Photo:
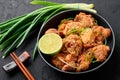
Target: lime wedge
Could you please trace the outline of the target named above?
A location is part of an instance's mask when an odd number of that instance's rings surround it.
[[[60,49],[61,51],[62,45],[62,38],[57,34],[53,33],[49,33],[44,35],[40,38],[38,45],[39,48],[42,53],[50,55],[54,55],[58,53],[59,53]]]

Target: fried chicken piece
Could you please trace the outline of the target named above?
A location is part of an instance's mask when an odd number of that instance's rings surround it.
[[[63,19],[58,27],[58,29],[60,36],[65,36],[63,32],[63,30],[64,30],[67,23],[73,22],[73,20],[67,20],[65,19],[64,21]]]
[[[81,12],[77,15],[76,16],[74,20],[75,21],[80,22],[83,28],[84,27],[93,27],[94,25],[98,25],[97,24],[92,16],[93,15],[88,14],[88,15],[82,12]]]
[[[63,42],[63,43],[61,51],[66,54],[70,53],[67,51],[67,46],[66,48],[65,43],[66,41],[64,37]]]
[[[80,37],[78,35],[74,34],[70,34],[70,35],[65,38],[64,37],[63,44],[62,52],[66,51],[65,52],[78,56],[77,55],[81,53],[82,49],[82,41]]]
[[[73,71],[74,69],[68,65],[64,65],[62,68],[62,71]]]
[[[62,59],[63,60],[65,60],[67,54],[61,53],[58,54],[54,56],[52,56],[51,60],[54,65],[60,69],[62,69],[62,67],[66,64],[64,63],[58,59],[58,57]]]
[[[95,36],[92,29],[88,28],[87,28],[83,31],[85,32],[80,33],[82,34],[80,35],[83,43],[84,48],[89,48],[95,46],[96,46],[95,40]]]
[[[45,33],[46,34],[50,33],[54,33],[59,34],[58,30],[54,28],[52,28],[48,29]]]
[[[78,22],[71,22],[66,24],[64,29],[63,32],[64,35],[67,35],[72,32],[72,30],[80,31],[82,28],[81,24]]]
[[[111,34],[111,30],[109,28],[105,28],[102,26],[95,26],[92,28],[94,33],[95,33],[95,36],[97,41],[104,41],[104,39],[109,37]]]
[[[76,70],[78,72],[83,71],[88,69],[90,64],[91,64],[91,61],[90,60],[92,56],[92,54],[87,54],[86,50],[85,52],[84,52],[79,56],[78,60],[77,64],[78,62],[78,66]],[[89,59],[89,60],[88,61],[88,59]]]
[[[97,61],[102,62],[105,60],[106,60],[106,58],[108,54],[109,50],[110,52],[110,47],[105,45],[100,45],[93,47],[93,49],[92,50],[94,54],[94,58],[95,57]]]
[[[70,65],[67,65],[67,64],[62,67],[62,70],[65,71],[75,71],[76,64],[72,61],[67,63]]]
[[[68,64],[65,65],[62,68],[63,71],[75,71],[75,67],[76,67],[77,56],[74,55],[72,54],[68,54],[65,59],[65,60]],[[69,65],[68,65],[69,64]]]
[[[64,53],[60,53],[60,54],[58,54],[52,57],[52,62],[57,67],[60,69],[64,71],[75,71],[75,69],[74,66],[76,66],[76,63],[75,62],[77,60],[77,57],[74,56],[70,54],[64,54]],[[67,64],[63,63],[66,62]],[[65,61],[63,62],[63,61]],[[69,65],[68,65],[69,64]]]
[[[77,60],[77,56],[76,56],[72,54],[68,54],[65,59],[67,62],[72,62],[70,61],[76,62]]]

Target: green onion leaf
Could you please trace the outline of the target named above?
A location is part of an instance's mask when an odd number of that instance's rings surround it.
[[[1,23],[0,24],[0,49],[3,50],[7,48],[8,46],[8,48],[3,55],[3,59],[4,58],[9,55],[12,50],[19,47],[27,37],[30,32],[34,29],[36,29],[36,26],[39,24],[45,24],[49,18],[61,11],[73,9],[84,10],[91,11],[95,13],[96,13],[96,10],[92,9],[94,8],[94,4],[78,3],[68,4],[62,3],[64,4],[58,3],[42,0],[34,0],[30,3],[32,4],[36,4],[46,6],[48,7],[44,7],[36,10],[30,13],[14,18]],[[35,48],[33,52],[33,57],[34,59],[37,51],[37,47],[35,45]],[[72,32],[76,32],[75,30]],[[26,27],[25,25],[26,23]]]
[[[79,68],[77,67],[72,65],[66,62],[62,59],[59,57],[58,58],[59,60],[69,66],[73,68]]]
[[[52,2],[46,1],[33,1],[29,3],[32,4],[37,4],[45,6],[50,6],[59,5],[59,3]]]
[[[90,62],[92,63],[99,62],[95,59],[94,54],[94,53],[89,51],[86,53],[86,59]],[[89,55],[92,55],[91,59],[90,57],[89,59]]]
[[[18,44],[25,32],[24,32],[21,34],[20,35],[12,44],[11,46],[10,44],[10,46],[5,52],[2,57],[3,58],[7,57],[13,49],[15,49],[17,44]]]
[[[36,57],[38,50],[37,52],[38,45],[37,41],[33,51],[32,58],[34,61]]]

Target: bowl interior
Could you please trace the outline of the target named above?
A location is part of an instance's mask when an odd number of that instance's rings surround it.
[[[48,22],[43,25],[42,26],[39,32],[38,37],[38,42],[40,38],[43,34],[44,36],[45,31],[50,28],[56,28],[57,30],[59,23],[60,25],[60,21],[64,19],[72,17],[74,18],[76,15],[77,14],[81,13],[79,12],[84,12],[88,14],[91,14],[97,21],[99,25],[106,27],[111,29],[112,33],[110,37],[108,38],[107,39],[107,45],[110,46],[110,50],[109,54],[107,58],[104,62],[100,63],[97,63],[91,64],[89,69],[85,71],[81,72],[72,72],[62,71],[54,66],[52,64],[49,56],[42,54],[42,53],[38,48],[38,50],[40,54],[40,55],[45,62],[51,67],[58,71],[66,73],[75,74],[80,74],[89,72],[93,71],[97,69],[107,62],[108,60],[111,56],[112,55],[115,43],[115,39],[113,31],[110,25],[109,24],[104,18],[97,14],[95,14],[91,12],[80,10],[67,10],[69,11],[64,11],[57,14],[48,20]]]

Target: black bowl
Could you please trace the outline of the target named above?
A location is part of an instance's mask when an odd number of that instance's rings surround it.
[[[72,74],[82,74],[94,71],[96,70],[105,64],[110,58],[113,52],[115,44],[115,38],[114,33],[109,23],[101,16],[97,14],[90,12],[82,10],[66,10],[68,11],[64,11],[59,13],[55,15],[51,18],[44,24],[42,26],[39,32],[37,40],[38,42],[40,38],[43,34],[44,36],[45,31],[50,28],[56,28],[57,30],[59,23],[60,25],[60,21],[67,18],[74,17],[81,12],[85,12],[86,14],[90,14],[97,20],[99,25],[104,26],[111,29],[112,33],[110,37],[108,38],[107,39],[107,45],[110,46],[110,50],[109,54],[107,58],[104,62],[100,63],[96,63],[92,64],[88,70],[80,72],[71,72],[63,71],[55,67],[51,62],[50,57],[44,54],[38,49],[40,55],[45,62],[46,63],[51,67],[56,70],[63,73]]]

